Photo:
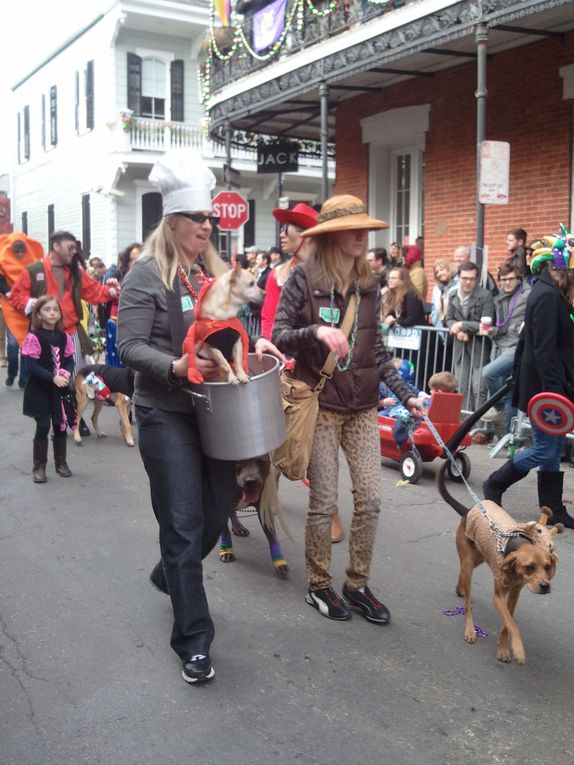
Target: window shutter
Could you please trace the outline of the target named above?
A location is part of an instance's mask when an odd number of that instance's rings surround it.
[[[94,127],[94,61],[90,60],[87,64],[85,74],[86,107],[86,126],[88,130],[92,130]]]
[[[46,99],[44,94],[42,94],[41,101],[41,134],[42,148],[46,151]]]
[[[142,58],[128,51],[127,56],[127,107],[137,116],[141,116],[141,91],[142,69]]]
[[[24,160],[30,160],[30,115],[29,106],[25,106],[24,109]]]
[[[75,73],[75,130],[78,135],[80,131],[80,74],[78,70]]]
[[[88,257],[91,255],[91,217],[90,198],[90,194],[85,194],[81,196],[82,210],[82,246],[83,254]]]
[[[23,211],[21,217],[21,229],[24,234],[28,234],[28,213],[27,211]]]
[[[57,86],[52,86],[50,89],[50,142],[51,146],[57,146]]]
[[[182,122],[184,121],[184,60],[174,60],[171,64],[170,72],[171,76],[171,120]]]
[[[55,229],[55,211],[54,204],[49,204],[47,209],[48,225],[48,238],[51,236]]]

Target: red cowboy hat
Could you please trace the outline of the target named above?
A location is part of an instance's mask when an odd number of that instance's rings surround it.
[[[318,213],[311,207],[304,203],[298,203],[291,209],[287,209],[277,208],[272,211],[273,215],[278,222],[283,225],[291,223],[304,229],[308,229],[316,225]]]

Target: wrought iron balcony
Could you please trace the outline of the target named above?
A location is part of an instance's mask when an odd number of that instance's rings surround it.
[[[278,60],[302,50],[319,44],[332,36],[340,34],[356,26],[371,21],[398,8],[420,1],[416,0],[313,0],[287,0],[285,15],[285,28],[277,43],[263,50],[255,51],[253,47],[253,16],[247,17],[238,26],[216,28],[213,33],[208,61],[202,67],[204,95],[207,97],[240,78],[259,70]]]

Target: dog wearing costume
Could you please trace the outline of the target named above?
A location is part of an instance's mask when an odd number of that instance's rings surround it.
[[[238,462],[236,468],[236,481],[243,494],[237,506],[238,511],[252,506],[256,509],[259,520],[268,542],[270,555],[274,571],[280,578],[286,578],[289,572],[289,568],[276,535],[275,517],[289,538],[291,538],[278,497],[277,488],[278,475],[276,469],[272,467],[269,455],[262,456]],[[235,556],[229,526],[222,532],[220,544],[220,560],[225,563],[234,562]],[[236,536],[243,537],[249,536],[250,532],[238,519],[236,510],[231,510],[230,515],[231,532]]]
[[[464,639],[469,643],[475,643],[477,638],[474,628],[471,595],[473,569],[485,561],[490,566],[494,581],[493,602],[502,622],[497,641],[497,660],[508,663],[513,657],[518,664],[524,664],[526,660],[524,647],[514,613],[522,589],[526,586],[534,594],[548,594],[551,590],[550,581],[555,574],[558,560],[551,536],[564,529],[559,523],[550,530],[545,526],[552,511],[542,507],[540,520],[520,524],[495,502],[485,499],[471,508],[464,505],[449,493],[445,481],[445,475],[448,464],[445,460],[437,476],[438,489],[442,497],[461,517],[456,534],[456,545],[460,563],[460,571],[456,589],[457,596],[464,597],[465,625]],[[464,436],[488,408],[507,391],[506,385],[461,424],[446,446],[452,454]]]
[[[195,308],[195,321],[191,324],[183,344],[183,353],[188,355],[188,380],[192,383],[200,383],[205,380],[197,368],[196,357],[196,345],[202,342],[201,357],[213,359],[219,366],[222,379],[232,384],[247,383],[249,379],[247,372],[249,339],[246,331],[237,316],[241,305],[248,303],[261,303],[265,293],[257,286],[255,277],[247,270],[243,269],[238,261],[231,270],[216,279],[206,281],[200,291]]]

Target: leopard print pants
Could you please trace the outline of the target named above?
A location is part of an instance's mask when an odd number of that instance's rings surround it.
[[[376,408],[349,414],[320,409],[319,413],[308,472],[310,495],[305,537],[306,560],[310,589],[319,589],[331,586],[330,562],[331,558],[331,522],[333,514],[336,510],[339,467],[339,447],[342,448],[350,469],[354,506],[349,541],[349,560],[346,583],[349,589],[357,589],[367,584],[381,503],[381,476],[379,439]]]

